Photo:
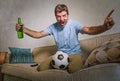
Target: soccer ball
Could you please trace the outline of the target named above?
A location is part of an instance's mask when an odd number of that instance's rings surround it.
[[[61,51],[57,51],[55,55],[52,56],[51,66],[52,64],[53,68],[58,69],[66,69],[69,63],[69,58],[68,54],[65,53]]]

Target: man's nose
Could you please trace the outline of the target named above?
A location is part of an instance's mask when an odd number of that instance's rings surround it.
[[[64,19],[64,17],[61,17],[60,20],[63,21]]]

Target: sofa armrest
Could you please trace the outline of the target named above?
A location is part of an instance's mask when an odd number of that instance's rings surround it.
[[[5,59],[5,63],[10,63],[10,59],[11,55],[10,53],[7,53]]]

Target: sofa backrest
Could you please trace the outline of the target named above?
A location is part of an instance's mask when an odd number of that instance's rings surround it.
[[[96,37],[83,40],[80,40],[81,49],[82,49],[84,54],[88,54],[94,49],[99,46],[103,43],[107,41],[119,39],[117,38],[120,38],[120,33],[114,33],[116,34],[112,34],[100,36]]]
[[[34,61],[38,63],[41,63],[42,62],[47,58],[56,53],[57,49],[56,45],[54,45],[50,46],[38,47],[34,48],[32,53],[33,55]]]
[[[81,49],[83,50],[83,54],[86,56],[88,56],[92,50],[99,46],[103,43],[107,41],[116,39],[120,38],[120,33],[114,33],[116,34],[112,34],[100,36],[92,38],[81,40],[80,41]],[[52,55],[56,53],[57,49],[56,45],[52,45],[54,46],[50,46],[38,47],[33,49],[33,56],[39,57],[36,55],[41,54],[42,57],[44,54],[44,58]]]
[[[50,46],[38,47],[34,48],[32,52],[33,54],[34,55],[42,53],[50,53],[52,55],[56,53],[57,49],[56,45],[54,45]]]

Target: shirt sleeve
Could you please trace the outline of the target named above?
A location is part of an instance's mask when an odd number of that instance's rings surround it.
[[[54,34],[52,32],[52,26],[50,26],[48,27],[43,31],[47,34],[50,35]]]
[[[83,25],[79,22],[76,21],[76,26],[75,27],[77,32],[83,34],[85,32],[82,31]]]

